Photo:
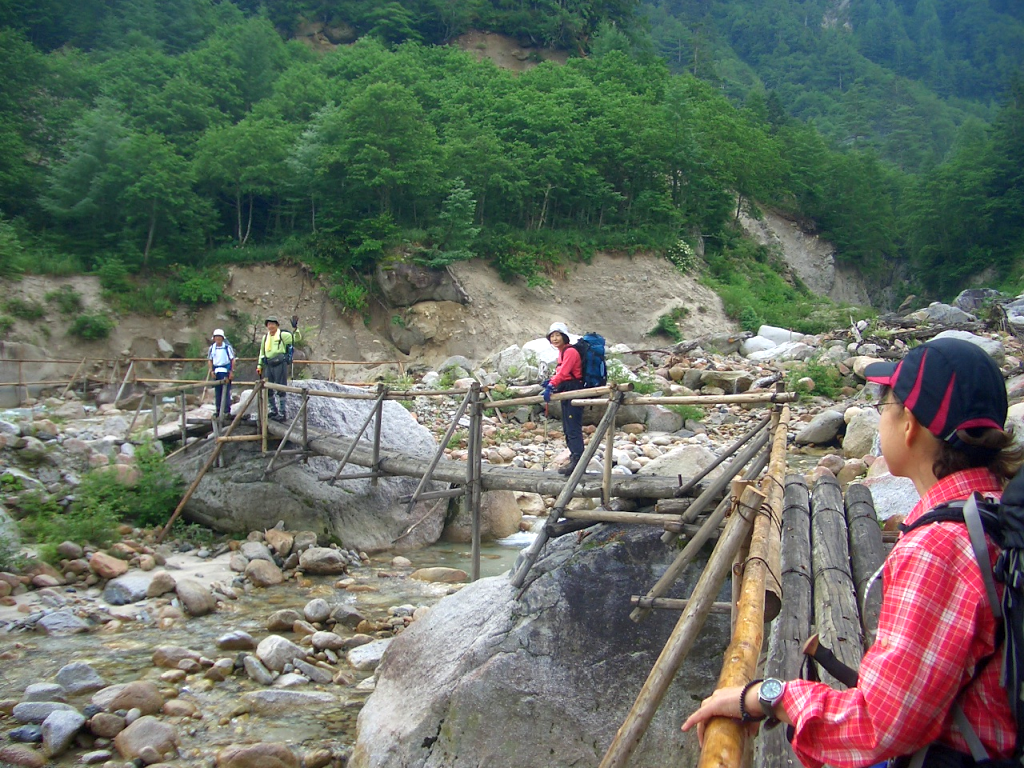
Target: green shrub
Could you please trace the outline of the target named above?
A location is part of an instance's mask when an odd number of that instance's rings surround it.
[[[684,239],[679,239],[666,249],[665,254],[668,259],[674,264],[681,273],[686,274],[694,270],[698,264],[698,260],[695,251]]]
[[[15,297],[7,300],[4,306],[7,312],[16,317],[24,320],[33,321],[38,320],[45,316],[45,308],[41,303],[30,300]]]
[[[99,313],[87,313],[79,316],[71,325],[68,331],[69,334],[83,340],[101,340],[107,338],[114,329],[116,324],[106,315]]]
[[[14,318],[6,315],[0,315],[0,335],[5,335],[15,326],[16,322]]]
[[[109,257],[102,262],[97,271],[101,286],[105,290],[117,294],[130,292],[133,287],[129,279],[129,271],[126,265],[117,257]]]
[[[81,295],[70,285],[65,285],[55,291],[48,292],[45,296],[46,301],[55,305],[62,315],[71,315],[79,313],[82,310],[83,304]]]
[[[224,286],[227,279],[227,273],[222,269],[215,268],[207,269],[196,269],[188,267],[179,267],[175,272],[175,278],[177,282],[177,293],[180,301],[193,306],[201,306],[213,304],[220,300],[224,294]]]
[[[368,308],[369,290],[360,283],[350,279],[344,278],[341,282],[331,287],[328,292],[328,296],[338,304],[342,310],[356,314],[362,314]]]
[[[822,396],[832,399],[840,397],[843,384],[841,374],[836,366],[828,363],[824,363],[817,359],[813,359],[805,362],[796,364],[788,370],[786,377],[787,389],[793,391],[797,390],[796,383],[800,378],[809,377],[814,381],[815,385],[811,394]],[[808,394],[801,391],[801,395]]]
[[[705,417],[705,409],[699,406],[693,405],[670,404],[665,406],[665,408],[681,416],[686,421],[690,420],[695,421],[702,421]]]

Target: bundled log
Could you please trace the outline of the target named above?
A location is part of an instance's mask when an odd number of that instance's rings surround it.
[[[858,670],[863,648],[860,619],[850,561],[849,542],[842,494],[837,480],[833,477],[820,477],[812,492],[811,507],[813,587],[815,624],[823,644],[832,651],[837,658],[854,670]],[[846,687],[824,670],[819,668],[819,679],[840,690]]]
[[[806,484],[801,475],[791,475],[786,478],[782,524],[781,576],[784,598],[780,613],[771,630],[764,673],[766,677],[774,677],[785,680],[798,678],[803,661],[802,646],[811,629],[812,586],[809,564],[811,560],[810,517],[810,498]],[[784,728],[763,731],[759,750],[755,757],[755,765],[761,768],[789,768],[800,765],[787,739]]]
[[[881,529],[878,523],[871,492],[868,487],[860,484],[853,484],[848,487],[845,499],[845,505],[851,557],[851,569],[854,582],[864,641],[864,649],[869,648],[875,639],[881,605],[881,582],[875,579],[873,587],[869,590],[869,583],[886,558]]]

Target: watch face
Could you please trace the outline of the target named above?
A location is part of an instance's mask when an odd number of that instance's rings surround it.
[[[762,683],[759,693],[759,698],[766,700],[771,701],[781,696],[783,689],[783,683],[777,679],[769,678]]]

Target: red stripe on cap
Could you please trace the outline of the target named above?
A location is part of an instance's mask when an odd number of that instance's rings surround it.
[[[929,431],[936,435],[942,434],[948,418],[949,411],[949,407],[955,384],[956,374],[954,373],[948,384],[939,409],[934,418],[928,427]]]
[[[915,382],[910,392],[904,402],[905,406],[911,410],[915,407],[921,391],[923,380],[927,355],[927,349],[922,356]]]
[[[903,361],[901,360],[893,371],[889,376],[866,376],[866,380],[885,386],[893,387],[898,377]]]
[[[992,419],[983,417],[978,418],[969,420],[957,426],[957,429],[984,428],[994,428],[1003,431],[1005,426]]]

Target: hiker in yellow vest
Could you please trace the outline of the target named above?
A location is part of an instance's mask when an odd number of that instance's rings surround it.
[[[270,315],[265,321],[267,332],[261,344],[257,365],[257,376],[266,376],[267,382],[283,385],[287,384],[289,368],[293,358],[293,346],[299,334],[298,329],[298,316],[292,316],[291,321],[293,331],[289,332],[280,330],[278,318]],[[269,389],[268,401],[269,407],[269,418],[279,421],[286,420],[286,393]]]

